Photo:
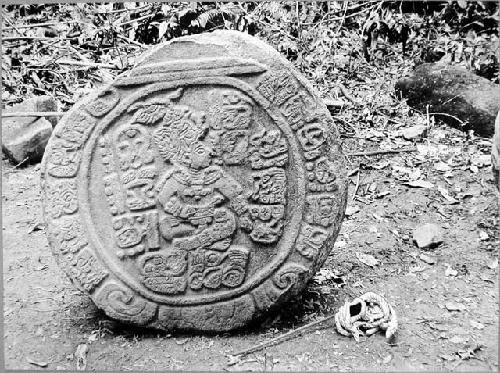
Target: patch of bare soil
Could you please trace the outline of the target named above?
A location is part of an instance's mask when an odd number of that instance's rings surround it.
[[[415,141],[394,140],[397,136],[387,136],[400,146],[416,146],[415,151],[384,155],[349,156],[351,180],[348,213],[337,241],[324,267],[301,296],[258,325],[238,332],[215,335],[168,334],[134,329],[110,320],[94,306],[88,297],[75,289],[57,266],[48,247],[41,212],[39,164],[17,169],[3,161],[2,180],[4,316],[5,365],[9,369],[45,369],[134,370],[377,370],[397,371],[406,370],[498,371],[498,293],[499,203],[487,159],[491,142],[479,139],[471,139],[455,130],[431,126],[427,139]],[[390,345],[380,333],[356,342],[335,332],[332,321],[280,344],[238,359],[230,359],[228,355],[270,339],[337,310],[345,301],[369,291],[383,294],[397,312],[400,326],[395,340]],[[442,228],[444,243],[432,249],[420,250],[412,241],[413,229],[425,223],[433,223]],[[380,143],[379,135],[374,131],[364,131],[363,137],[345,138],[345,151]],[[372,266],[365,264],[367,255],[372,256]]]

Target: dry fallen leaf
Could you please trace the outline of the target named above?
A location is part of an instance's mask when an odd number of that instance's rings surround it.
[[[479,322],[472,320],[470,320],[470,325],[474,328],[480,330],[484,329],[485,327],[485,325]]]
[[[424,180],[414,180],[404,183],[402,183],[411,187],[418,188],[425,188],[429,189],[434,187],[434,184]]]
[[[488,268],[493,269],[499,268],[498,267],[498,258],[497,258],[494,260],[489,264],[488,263]]]
[[[78,344],[76,351],[75,350],[76,366],[77,370],[85,370],[87,365],[87,356],[86,356],[89,350],[89,348],[87,344],[80,344],[79,346]]]
[[[357,253],[355,254],[359,261],[368,266],[372,267],[378,264],[378,260],[373,256],[369,254],[359,253]]]

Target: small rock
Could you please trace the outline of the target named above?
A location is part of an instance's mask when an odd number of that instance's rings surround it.
[[[372,267],[378,264],[378,260],[376,258],[369,254],[359,253],[358,252],[355,254],[359,261],[368,266]]]
[[[489,236],[486,232],[481,230],[480,232],[479,230],[479,237],[481,241],[483,241],[488,240]]]
[[[454,336],[448,340],[451,342],[457,344],[462,344],[467,342],[467,339],[459,336]]]
[[[424,262],[431,265],[436,263],[436,260],[433,258],[425,254],[420,254],[420,259]]]
[[[433,248],[437,246],[443,242],[442,233],[441,228],[434,224],[429,223],[420,226],[415,229],[413,233],[413,239],[418,247],[422,249],[428,249]]]
[[[32,359],[28,357],[27,360],[27,362],[31,364],[39,367],[46,368],[48,365],[48,363],[43,361],[38,361],[32,360]]]
[[[14,164],[18,164],[26,160],[33,161],[39,161],[43,154],[54,125],[57,123],[57,117],[7,117],[2,119],[2,149],[4,153]],[[49,96],[43,96],[26,100],[22,103],[14,106],[5,110],[5,112],[57,111],[57,105],[54,99]]]
[[[87,344],[81,344],[79,345],[78,345],[74,355],[75,355],[76,361],[76,366],[77,370],[85,370],[87,365],[87,354],[89,350],[89,348]]]
[[[476,154],[471,157],[471,164],[475,165],[479,167],[490,166],[491,164],[491,155],[487,154]]]
[[[407,140],[416,139],[422,137],[426,134],[427,130],[427,126],[423,125],[417,125],[405,129],[401,131],[402,136]]]
[[[347,206],[346,210],[345,211],[345,216],[351,216],[360,211],[360,207],[357,205],[353,205],[355,206]]]
[[[434,169],[441,172],[447,172],[451,171],[451,167],[446,163],[442,162],[438,162],[434,164]]]
[[[449,266],[448,266],[446,270],[445,271],[445,276],[447,276],[454,277],[458,275],[458,271],[455,270]]]
[[[475,320],[470,320],[470,325],[474,328],[480,330],[484,329],[485,327],[485,325],[479,322],[473,321]]]
[[[414,180],[404,183],[406,185],[416,188],[425,188],[429,189],[434,187],[434,184],[424,180],[419,179],[421,180]]]
[[[488,264],[488,268],[493,269],[499,268],[498,267],[498,258],[497,258],[492,261],[492,262]]]
[[[461,311],[465,309],[466,307],[462,304],[454,302],[447,302],[445,305],[446,309],[449,311]]]

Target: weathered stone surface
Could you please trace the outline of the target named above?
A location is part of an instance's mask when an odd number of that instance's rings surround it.
[[[41,159],[50,136],[52,132],[52,126],[57,123],[57,117],[6,117],[2,119],[2,150],[13,163],[18,164],[26,159],[30,161],[37,161]],[[23,102],[5,110],[6,113],[12,112],[57,111],[57,103],[51,96],[40,96],[34,98],[28,99]]]
[[[153,49],[142,58],[136,67],[105,88],[74,106],[57,126],[47,148],[42,167],[44,210],[50,244],[58,262],[75,284],[87,291],[97,305],[113,318],[139,325],[165,329],[220,331],[241,327],[300,291],[326,258],[339,231],[346,204],[347,180],[336,127],[328,111],[306,80],[274,50],[257,39],[241,33],[225,31],[181,38]]]
[[[499,110],[495,123],[495,131],[493,139],[491,159],[493,171],[495,179],[495,184],[500,191],[500,112]]]
[[[401,134],[406,140],[410,140],[417,139],[424,136],[426,134],[427,130],[427,126],[423,125],[417,125],[415,126],[409,127],[402,130],[401,129]]]
[[[446,115],[435,115],[440,119],[452,126],[465,130],[472,130],[480,136],[491,137],[494,131],[494,123],[495,117],[500,107],[500,86],[463,68],[449,65],[425,63],[417,67],[411,77],[400,79],[396,85],[396,91],[408,100],[408,104],[425,113],[428,104],[430,113],[443,113]],[[464,127],[460,121],[466,123]],[[459,121],[451,116],[457,117]]]
[[[432,248],[437,246],[443,242],[443,236],[441,228],[435,224],[427,223],[416,228],[413,233],[413,239],[417,246],[422,249]]]

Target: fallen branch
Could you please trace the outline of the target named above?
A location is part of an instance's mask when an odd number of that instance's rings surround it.
[[[3,37],[2,40],[3,42],[8,41],[27,40],[54,40],[54,38],[42,37],[35,37],[19,36],[15,36],[13,37]]]
[[[63,23],[75,23],[78,21],[66,21],[62,22],[55,22],[39,23],[35,23],[24,25],[20,25],[7,27],[3,28],[4,31],[24,28],[28,28],[43,27],[54,26]]]
[[[87,62],[76,61],[66,60],[55,60],[44,63],[46,64],[40,65],[33,64],[26,67],[30,68],[35,68],[44,67],[54,63],[55,64],[64,65],[79,66],[83,67],[104,68],[118,70],[122,70],[118,66],[110,64],[101,63]]]
[[[454,119],[459,122],[462,127],[466,125],[466,122],[465,122],[453,115],[446,113],[442,113],[438,112],[434,113],[433,112],[429,112],[428,115],[440,115],[450,117]]]
[[[360,103],[352,96],[349,93],[344,85],[340,83],[337,83],[337,85],[344,96],[347,99],[356,105],[360,105]]]
[[[95,11],[96,14],[105,14],[103,15],[117,14],[127,12],[133,13],[132,14],[141,12],[151,7],[151,4],[148,4],[141,7],[130,9],[124,8],[126,9],[121,9],[110,11]]]
[[[313,321],[301,327],[297,328],[277,337],[271,339],[267,341],[260,344],[238,352],[230,355],[235,356],[244,356],[249,354],[263,349],[270,346],[274,345],[283,341],[290,337],[300,334],[304,331],[309,328],[323,323],[334,318],[336,315],[331,315],[321,319]]]
[[[350,153],[346,153],[346,156],[368,156],[384,154],[390,154],[406,152],[413,152],[418,150],[415,148],[403,148],[401,149],[392,149],[384,150],[370,151],[364,152]]]
[[[7,117],[36,117],[57,116],[62,116],[66,113],[62,112],[10,112],[6,113],[2,113],[1,116],[2,118]]]
[[[120,34],[117,34],[117,37],[134,45],[138,46],[142,48],[147,48],[148,46],[139,42],[136,41],[128,38]]]
[[[116,26],[123,26],[137,22],[153,17],[156,14],[150,14],[128,21],[119,24]]]

